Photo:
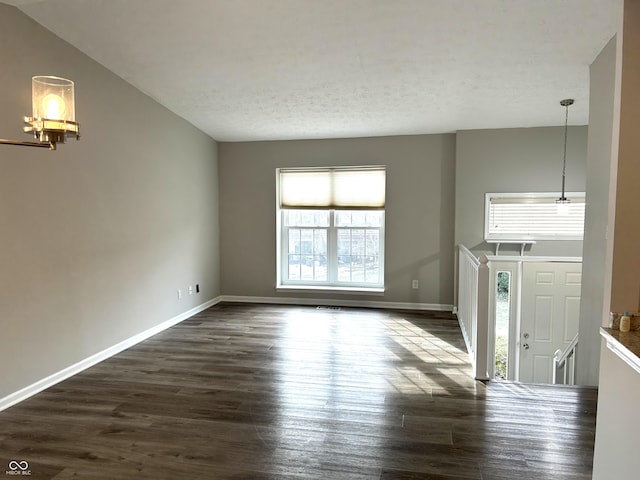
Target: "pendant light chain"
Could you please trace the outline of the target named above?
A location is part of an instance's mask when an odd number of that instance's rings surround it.
[[[565,194],[565,189],[566,167],[567,140],[568,136],[568,112],[569,106],[565,104],[565,117],[564,140],[563,164],[562,175],[562,190],[561,199],[564,200],[566,199]]]
[[[574,99],[565,99],[560,102],[561,105],[565,107],[565,118],[564,141],[563,161],[562,178],[562,190],[561,197],[556,202],[563,203],[568,203],[568,200],[565,196],[566,163],[567,145],[568,133],[568,113],[569,107],[574,103]]]

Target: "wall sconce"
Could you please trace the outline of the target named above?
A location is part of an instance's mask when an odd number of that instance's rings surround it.
[[[0,144],[4,144],[21,146],[40,147],[56,150],[57,143],[65,143],[67,134],[75,136],[79,141],[79,124],[75,122],[74,81],[54,76],[33,76],[32,81],[32,117],[24,117],[25,125],[23,129],[25,133],[31,134],[38,140],[34,142],[29,142],[0,139]]]

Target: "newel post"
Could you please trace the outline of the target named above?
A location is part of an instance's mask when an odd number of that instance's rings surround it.
[[[476,338],[475,379],[480,380],[489,380],[489,351],[488,347],[489,343],[488,333],[489,331],[489,297],[490,271],[487,256],[483,254],[479,256],[478,279]]]

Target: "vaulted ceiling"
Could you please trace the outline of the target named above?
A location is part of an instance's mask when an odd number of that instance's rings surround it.
[[[215,139],[226,141],[325,138],[440,133],[466,129],[525,127],[564,124],[564,111],[558,101],[568,97],[577,99],[570,112],[570,124],[588,124],[589,65],[617,30],[622,0],[40,0],[2,0],[13,5]]]

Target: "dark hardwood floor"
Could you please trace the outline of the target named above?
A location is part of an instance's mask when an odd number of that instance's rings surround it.
[[[590,479],[591,473],[597,391],[593,389],[476,382],[471,377],[471,367],[455,317],[446,313],[343,309],[338,311],[308,307],[220,304],[52,388],[0,413],[0,459],[9,475],[9,461],[27,461],[33,478],[80,479],[322,479],[351,480]]]

